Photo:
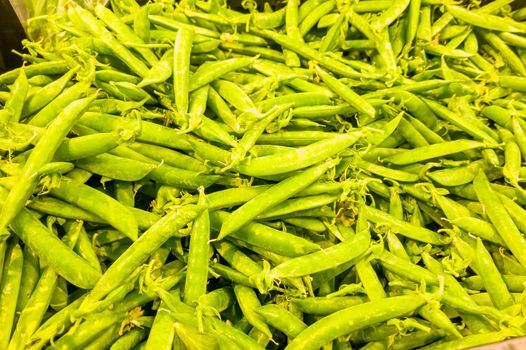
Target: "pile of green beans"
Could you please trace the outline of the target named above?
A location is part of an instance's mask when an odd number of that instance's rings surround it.
[[[278,9],[244,0],[242,9],[233,10],[222,0],[151,1],[142,6],[133,0],[110,0],[110,5],[85,8],[70,1],[55,14],[32,18],[23,56],[24,66],[0,75],[0,350],[75,349],[218,349],[222,350],[463,349],[526,335],[525,293],[526,267],[526,10],[515,8],[514,0],[498,0],[485,4],[445,0],[288,0]]]

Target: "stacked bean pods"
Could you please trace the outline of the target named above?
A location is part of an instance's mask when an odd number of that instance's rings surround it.
[[[111,0],[110,9],[100,5],[87,9],[72,2],[59,8],[56,15],[33,18],[29,24],[30,40],[25,41],[24,66],[0,75],[0,173],[0,350],[35,349],[356,349],[460,349],[525,335],[524,294],[526,278],[526,165],[526,10],[513,10],[513,0],[498,0],[485,5],[439,0],[288,1],[279,10],[246,1],[244,11],[234,11],[220,0],[171,2],[158,0],[140,7],[134,0]]]

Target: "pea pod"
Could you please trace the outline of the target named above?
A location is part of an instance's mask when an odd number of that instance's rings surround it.
[[[146,143],[135,142],[135,143],[128,145],[129,148],[147,157],[160,162],[163,162],[170,166],[198,172],[206,172],[208,169],[206,165],[196,159],[166,147],[158,146]]]
[[[272,334],[268,326],[264,321],[262,317],[256,311],[261,305],[254,291],[250,288],[245,286],[239,285],[234,285],[234,291],[239,305],[243,313],[249,322],[251,324],[266,335],[267,337],[272,338]]]
[[[172,61],[173,53],[171,50],[167,50],[159,60],[149,71],[144,77],[142,81],[137,84],[137,87],[141,88],[149,85],[162,83],[169,79],[172,75],[173,71],[173,63]]]
[[[60,111],[68,105],[81,97],[84,93],[88,91],[89,85],[88,81],[82,81],[68,88],[67,88],[49,103],[29,119],[28,124],[36,126],[42,127],[46,126],[49,122],[55,118]]]
[[[392,5],[381,13],[381,14],[372,21],[371,26],[374,31],[379,32],[392,23],[397,20],[397,19],[406,9],[409,6],[410,2],[409,0],[405,0]]]
[[[334,9],[335,5],[335,1],[328,1],[317,5],[313,10],[309,13],[304,14],[303,19],[299,25],[299,30],[301,35],[304,36],[310,31],[323,16],[329,13]]]
[[[207,65],[204,65],[199,69],[191,76],[189,84],[189,91],[195,90],[219,78],[223,75],[229,72],[235,71],[251,64],[253,60],[252,58],[234,58],[219,62],[212,62]]]
[[[220,313],[224,311],[229,307],[235,303],[235,296],[233,290],[229,287],[216,289],[206,294],[201,295],[197,301],[198,307],[203,309],[203,314],[212,316],[218,312]]]
[[[0,228],[5,228],[12,220],[22,208],[36,186],[36,180],[35,176],[40,168],[52,159],[61,142],[73,125],[81,116],[95,97],[91,97],[85,99],[79,100],[69,105],[48,127],[43,137],[36,145],[28,159],[21,174],[21,178],[10,191],[1,213]]]
[[[36,330],[41,322],[45,312],[51,301],[52,294],[56,286],[57,280],[57,275],[52,269],[48,267],[44,271],[39,279],[34,291],[28,301],[28,306],[22,309],[18,320],[16,328],[9,343],[8,349],[15,349],[28,342],[30,337]]]
[[[123,350],[130,349],[139,344],[146,336],[146,332],[147,332],[146,328],[141,328],[135,327],[135,328],[121,336],[111,345],[110,350]]]
[[[71,161],[99,155],[116,148],[123,143],[129,140],[133,135],[133,130],[131,135],[125,131],[120,133],[100,133],[77,137],[72,139],[66,139],[57,150],[54,155],[54,161]]]
[[[176,130],[151,122],[145,121],[141,121],[140,125],[141,127],[139,135],[137,135],[137,140],[178,149],[187,150],[191,150],[191,146],[189,142],[189,138],[185,135],[180,135]],[[124,128],[128,130],[134,130],[137,126],[137,120],[120,118],[112,115],[92,112],[86,112],[84,116],[80,119],[79,124],[103,132],[108,132]]]
[[[178,49],[174,51],[173,61],[174,71],[173,81],[174,89],[177,93],[175,96],[175,104],[179,113],[183,114],[187,113],[188,109],[189,80],[190,58],[192,47],[192,32],[186,29],[182,29],[177,32],[177,36],[175,41],[175,45]]]
[[[508,32],[525,32],[526,29],[522,23],[509,19],[487,14],[481,14],[471,11],[469,11],[459,6],[451,5],[447,5],[446,8],[448,12],[454,17],[460,20],[473,25],[476,26],[492,30]]]
[[[311,92],[304,92],[289,94],[269,99],[267,99],[256,104],[256,105],[260,111],[267,112],[276,105],[280,106],[284,105],[291,104],[291,107],[311,106],[315,106],[321,104],[325,104],[329,103],[330,99],[326,92],[316,91]]]
[[[112,153],[117,156],[157,166],[149,172],[148,177],[162,184],[186,188],[196,188],[200,186],[204,186],[207,187],[216,182],[220,177],[216,175],[211,175],[201,174],[197,172],[173,167],[166,164],[159,163],[131,149],[122,146],[113,150]]]
[[[232,151],[231,158],[231,162],[226,167],[222,169],[223,171],[229,168],[234,167],[239,164],[239,162],[243,160],[254,145],[257,140],[272,121],[281,115],[285,111],[290,108],[290,104],[274,108],[267,113],[260,121],[255,122],[251,125],[249,130],[246,131],[241,139],[237,144]]]
[[[483,344],[495,343],[507,338],[505,332],[499,331],[501,332],[493,332],[481,334],[476,334],[467,336],[462,339],[453,340],[427,346],[426,346],[421,349],[432,350],[441,350],[450,349],[455,347],[459,348],[463,348],[476,347]]]
[[[306,45],[301,43],[290,41],[286,35],[266,30],[263,31],[252,29],[253,32],[274,41],[283,47],[295,52],[299,55],[317,61],[322,66],[333,72],[349,78],[358,78],[359,73],[338,61],[328,57],[324,56],[320,53]]]
[[[270,220],[281,217],[294,215],[294,213],[307,211],[311,209],[317,208],[333,203],[337,200],[338,196],[332,195],[319,195],[315,196],[308,196],[295,199],[290,199],[277,205],[271,209],[257,216],[256,219],[263,220]]]
[[[171,315],[171,312],[165,307],[166,305],[162,302],[157,312],[148,337],[145,348],[150,350],[157,349],[167,349],[171,348],[174,338],[175,333],[174,320]]]
[[[497,308],[502,309],[512,305],[513,301],[511,296],[501,276],[490,255],[484,246],[481,240],[477,238],[477,244],[473,262],[477,265],[477,268],[485,286],[489,293]]]
[[[367,297],[360,295],[358,296],[343,296],[319,297],[297,298],[292,300],[293,305],[297,307],[302,312],[306,314],[325,316],[349,307],[354,305],[358,305],[368,301]]]
[[[521,76],[526,77],[526,68],[519,57],[511,50],[505,42],[500,39],[500,37],[493,33],[489,32],[486,32],[481,34],[481,35],[494,49],[498,51],[502,54],[503,58],[507,62],[511,69]],[[526,26],[524,29],[526,30]]]
[[[334,165],[332,161],[327,161],[318,165],[312,167],[301,173],[280,182],[254,198],[232,213],[230,217],[223,223],[218,239],[221,239],[235,231],[250,221],[259,214],[272,207],[308,186]]]
[[[100,39],[113,53],[117,57],[123,61],[132,71],[140,76],[144,76],[147,74],[148,70],[147,66],[138,58],[131,53],[120,41],[118,41],[104,25],[101,21],[100,21],[90,12],[78,6],[68,8],[68,15],[74,23],[81,23],[90,33],[92,35]]]
[[[126,181],[139,181],[145,177],[157,167],[157,166],[130,159],[122,158],[109,154],[101,154],[91,157],[86,157],[77,161],[76,166],[89,172],[117,180]]]
[[[126,317],[126,313],[121,312],[105,311],[96,318],[97,322],[89,322],[89,320],[84,322],[72,332],[68,333],[61,337],[54,343],[54,347],[58,349],[66,349],[78,347],[85,347],[89,342],[94,340],[96,336],[112,326],[113,325],[118,322],[122,322]]]
[[[240,132],[240,126],[238,122],[236,117],[222,97],[218,94],[216,90],[210,87],[208,96],[207,105],[223,122],[236,132]]]
[[[59,60],[55,61],[51,60],[32,64],[24,67],[11,70],[0,75],[0,84],[10,84],[16,81],[17,77],[20,75],[20,71],[23,69],[25,72],[26,77],[30,78],[37,75],[46,74],[52,75],[53,74],[62,74],[68,72],[68,63],[64,60]]]
[[[100,5],[95,7],[94,11],[97,16],[111,29],[117,34],[118,39],[122,42],[127,42],[135,44],[144,44],[144,40],[135,34],[133,30],[123,23],[122,23],[120,19],[104,6]],[[157,58],[153,52],[149,49],[144,47],[137,47],[136,49],[139,53],[151,66],[155,66],[158,62]]]
[[[297,277],[311,274],[338,266],[354,260],[367,251],[370,241],[370,236],[366,234],[362,234],[356,236],[353,240],[340,243],[326,249],[286,261],[275,267],[269,273],[270,278]]]
[[[344,100],[357,110],[372,118],[374,118],[376,114],[374,107],[372,106],[365,100],[345,85],[340,83],[337,79],[331,76],[318,67],[317,72],[325,83],[337,94],[341,96]]]
[[[137,239],[138,235],[138,226],[137,221],[132,213],[124,206],[112,198],[88,186],[65,177],[62,178],[59,186],[51,191],[53,196],[78,206],[100,217],[128,236],[133,240]]]
[[[232,326],[227,325],[219,320],[215,318],[205,318],[205,326],[208,328],[219,337],[223,336],[227,338],[235,344],[241,349],[254,350],[261,350],[265,348],[260,345],[252,338],[247,335],[241,331]]]
[[[207,287],[208,265],[210,230],[210,218],[208,210],[204,209],[195,220],[193,224],[191,238],[186,279],[184,295],[184,301],[189,304],[196,303],[202,295],[206,294]],[[207,204],[205,194],[200,192],[200,198],[197,204],[204,206]]]
[[[236,83],[230,82],[226,80],[219,79],[212,83],[213,88],[228,102],[235,108],[240,111],[255,111],[255,106],[253,102],[250,98]]]
[[[389,224],[395,232],[397,232],[409,238],[428,243],[440,245],[446,244],[446,239],[435,232],[432,231],[425,228],[419,227],[396,218],[391,215],[369,206],[365,207],[365,215],[373,222],[380,224]]]
[[[2,337],[0,343],[1,348],[7,348],[11,336],[11,332],[14,327],[14,323],[16,307],[20,285],[22,277],[23,257],[22,250],[18,244],[11,246],[7,253],[4,270],[0,285],[0,306],[1,314],[0,319],[3,326],[1,331]]]
[[[398,181],[407,182],[416,182],[419,178],[419,176],[415,174],[406,172],[401,170],[393,169],[381,166],[367,161],[362,159],[361,159],[356,163],[362,169],[368,171],[376,175]]]
[[[323,160],[338,153],[358,141],[361,135],[359,131],[345,135],[337,135],[310,145],[278,154],[255,158],[241,162],[235,169],[240,172],[247,175],[256,176],[272,175],[285,173],[304,168]]]
[[[265,320],[270,325],[286,334],[288,337],[293,338],[303,331],[307,326],[306,324],[284,308],[278,305],[274,304],[268,304],[260,307],[256,309],[256,312],[262,316]]]
[[[456,113],[452,112],[448,109],[440,104],[436,102],[426,99],[425,102],[437,115],[439,117],[455,125],[463,130],[467,133],[476,138],[481,140],[486,141],[491,144],[495,144],[495,140],[483,130],[476,126],[478,125],[473,125],[462,118],[459,117]]]
[[[24,247],[23,256],[24,254],[23,263],[22,274],[24,277],[21,282],[17,301],[17,305],[16,309],[18,313],[26,306],[30,297],[34,290],[40,276],[40,271],[38,257],[28,246]]]
[[[98,281],[82,304],[79,313],[82,314],[82,309],[91,307],[92,304],[98,301],[106,295],[123,281],[141,264],[157,249],[176,231],[192,220],[202,211],[202,207],[187,206],[178,210],[174,210],[160,220],[135,241],[129,249],[114,262]]]
[[[506,243],[513,254],[521,263],[521,265],[526,266],[526,263],[523,258],[523,251],[526,251],[526,242],[520,233],[512,219],[503,206],[493,204],[501,202],[494,190],[490,188],[489,182],[483,172],[479,171],[473,182],[474,188],[477,196],[483,205],[490,220],[494,225],[497,231],[505,243]]]
[[[29,85],[24,69],[22,69],[13,86],[10,97],[6,102],[4,108],[10,115],[10,120],[14,122],[18,122],[20,120],[29,87]]]
[[[295,349],[316,349],[335,339],[340,336],[347,334],[354,331],[412,311],[421,306],[425,303],[424,299],[418,296],[397,296],[378,300],[350,307],[337,312],[325,317],[308,327],[295,338],[286,348],[290,350]],[[345,319],[349,321],[342,325],[339,321]]]
[[[318,250],[319,246],[301,238],[277,230],[262,224],[253,222],[232,233],[232,237],[262,248],[268,249],[268,250],[284,256],[298,256]],[[216,211],[211,214],[212,226],[215,230],[219,229],[228,216],[226,212]]]
[[[471,140],[454,140],[456,141],[451,141],[440,144],[435,144],[421,147],[399,153],[386,158],[385,161],[396,165],[402,165],[413,164],[422,161],[449,155],[456,153],[484,147],[483,143]]]

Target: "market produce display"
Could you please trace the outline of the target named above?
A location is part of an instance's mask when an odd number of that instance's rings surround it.
[[[286,1],[280,9],[246,0],[238,12],[220,0],[171,2],[158,0],[141,6],[133,0],[114,0],[108,5],[67,3],[56,6],[56,13],[35,17],[28,22],[23,67],[0,74],[0,350],[35,349],[290,349],[462,349],[526,335],[525,295],[526,269],[526,98],[526,10],[512,8],[513,0],[499,0],[484,4],[443,0]]]

